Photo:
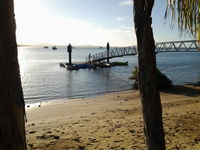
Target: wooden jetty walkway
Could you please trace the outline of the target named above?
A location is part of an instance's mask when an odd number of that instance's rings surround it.
[[[200,52],[199,45],[198,41],[196,40],[189,40],[185,41],[179,41],[161,42],[155,43],[156,49],[155,48],[156,53],[165,52]],[[90,56],[90,55],[86,58],[86,62],[100,62],[104,60],[108,60],[113,58],[127,56],[133,55],[137,55],[137,46],[133,46],[131,47],[115,48],[108,51],[109,50],[99,53],[95,54]]]

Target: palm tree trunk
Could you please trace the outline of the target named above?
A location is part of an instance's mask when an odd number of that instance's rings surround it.
[[[0,3],[0,150],[26,150],[25,125],[25,109],[20,77],[18,60],[17,57],[17,47],[15,34],[16,28],[14,17],[14,7],[13,0],[1,0]]]
[[[151,14],[154,3],[154,0],[134,0],[134,16],[135,28],[137,39],[138,53],[139,75],[139,87],[141,98],[143,112],[144,126],[144,130],[146,138],[147,146],[149,150],[164,150],[165,148],[164,132],[163,128],[162,117],[162,109],[161,105],[157,79],[156,68],[155,45],[153,36],[153,32],[151,26],[152,21],[151,18]]]

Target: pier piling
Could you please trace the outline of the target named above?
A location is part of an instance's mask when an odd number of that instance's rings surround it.
[[[67,48],[69,55],[69,63],[71,66],[72,63],[71,59],[72,47],[70,43],[67,47]]]
[[[107,43],[107,63],[111,62],[109,60],[109,55],[110,45],[108,41]]]

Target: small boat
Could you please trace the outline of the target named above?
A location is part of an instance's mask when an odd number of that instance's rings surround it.
[[[71,70],[70,71],[74,70],[78,70],[79,69],[76,65],[72,64],[67,64],[69,65],[65,65],[67,66],[67,70]]]
[[[80,69],[85,69],[89,67],[85,64],[76,64],[76,67]]]
[[[113,62],[112,61],[111,66],[127,66],[128,64],[128,62]]]
[[[57,48],[58,47],[54,46],[53,45],[52,50],[57,50]]]
[[[103,68],[107,68],[111,67],[110,63],[104,62],[102,62],[97,64],[96,63],[97,67]]]
[[[44,48],[48,48],[48,46],[44,46]]]

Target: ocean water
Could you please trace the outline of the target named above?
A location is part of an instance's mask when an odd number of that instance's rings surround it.
[[[137,66],[137,56],[130,56],[119,58],[115,58],[110,61],[128,61],[130,65],[126,66],[118,66],[110,68],[99,68],[95,70],[89,69],[82,69],[75,71],[67,71],[66,69],[59,66],[59,62],[68,62],[68,56],[67,49],[59,46],[57,50],[52,50],[51,48],[35,47],[19,47],[18,50],[18,54],[20,66],[20,71],[25,101],[27,103],[32,103],[55,99],[66,98],[80,98],[94,96],[110,92],[127,90],[132,89],[133,81],[128,79],[131,73],[134,66]],[[159,69],[164,73],[172,80],[174,84],[188,84],[195,83],[200,81],[200,53],[184,53],[157,53],[157,64]],[[84,62],[89,53],[93,54],[101,52],[106,49],[82,48],[74,48],[72,54],[72,62]]]

